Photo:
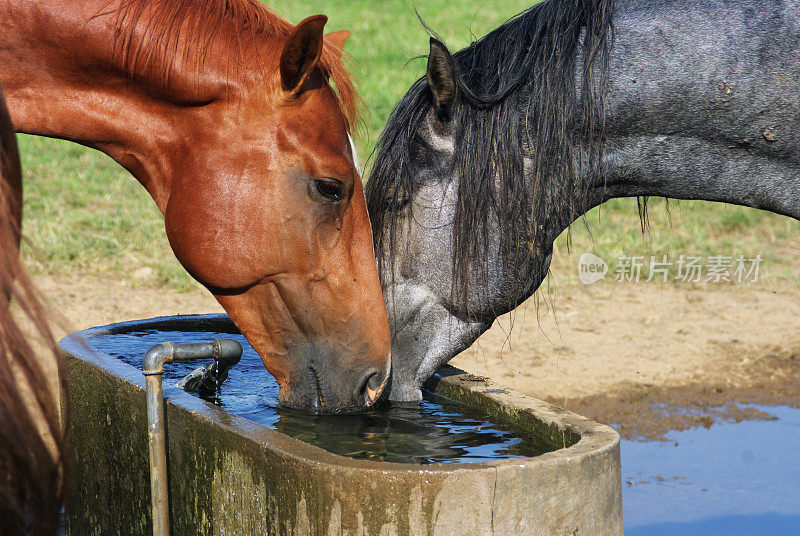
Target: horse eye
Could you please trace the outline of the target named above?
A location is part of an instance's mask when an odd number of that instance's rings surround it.
[[[316,179],[314,182],[316,190],[321,196],[330,201],[337,202],[342,200],[343,196],[343,184],[333,179]]]
[[[392,212],[397,212],[401,211],[408,205],[410,201],[410,197],[403,195],[404,196],[396,197],[392,196],[385,199],[385,210]]]
[[[411,198],[407,193],[405,188],[399,184],[394,184],[389,186],[387,191],[385,192],[384,201],[384,210],[391,212],[398,212],[403,210],[407,206],[411,199]]]

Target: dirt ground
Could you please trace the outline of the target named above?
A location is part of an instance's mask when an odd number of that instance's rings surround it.
[[[554,295],[543,294],[523,304],[512,317],[506,315],[452,364],[476,374],[490,377],[530,395],[550,401],[601,422],[614,424],[626,438],[661,438],[666,431],[696,426],[709,426],[716,420],[766,419],[771,417],[748,404],[800,406],[800,287],[780,280],[747,284],[666,285],[602,282],[587,287],[578,283],[562,285]],[[64,323],[59,334],[100,324],[161,315],[222,312],[215,300],[204,290],[180,293],[152,286],[96,277],[39,276],[35,279],[55,311],[61,313]]]
[[[681,286],[603,282],[590,286],[572,285],[550,298],[527,302],[513,315],[514,329],[509,332],[510,317],[505,317],[479,339],[475,345],[452,361],[453,365],[496,379],[527,394],[547,400],[602,422],[614,424],[625,438],[659,439],[668,431],[710,425],[718,419],[770,418],[767,414],[742,404],[783,405],[800,406],[800,288],[784,282],[732,285]]]

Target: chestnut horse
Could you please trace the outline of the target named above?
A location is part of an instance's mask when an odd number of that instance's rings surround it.
[[[58,370],[60,361],[39,300],[22,266],[18,255],[21,205],[20,187],[21,179],[18,152],[12,124],[0,90],[0,534],[52,535],[56,531],[59,512],[63,504],[63,475],[62,452],[63,436],[58,418],[59,402],[48,381],[51,369]],[[37,353],[29,340],[31,328],[44,343],[45,351]],[[9,308],[9,298],[15,301],[15,309]]]
[[[389,329],[374,257],[370,224],[349,133],[359,101],[341,57],[346,31],[322,37],[326,16],[309,17],[295,27],[254,0],[0,0],[0,79],[16,131],[70,140],[105,152],[134,175],[148,191],[164,216],[167,236],[177,258],[193,277],[210,290],[261,356],[267,369],[278,380],[283,405],[311,411],[356,411],[369,406],[379,397],[390,371]]]

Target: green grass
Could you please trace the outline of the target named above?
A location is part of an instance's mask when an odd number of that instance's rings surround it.
[[[612,274],[620,257],[640,256],[661,258],[665,254],[674,263],[680,255],[705,257],[712,256],[755,258],[760,255],[763,260],[761,267],[763,278],[780,279],[800,283],[800,222],[764,211],[724,204],[699,201],[680,201],[670,200],[668,209],[664,199],[652,198],[649,202],[649,224],[645,232],[641,230],[636,201],[632,199],[614,199],[588,213],[584,222],[580,220],[572,226],[570,250],[571,255],[567,255],[567,234],[562,235],[556,243],[557,257],[553,264],[554,269],[573,276],[578,256],[585,251],[593,252],[608,262]]]
[[[104,154],[64,141],[30,136],[19,136],[21,154],[24,171],[24,227],[26,260],[34,272],[64,273],[68,272],[102,274],[127,277],[142,268],[151,268],[155,276],[150,281],[184,290],[194,288],[194,283],[174,257],[165,237],[161,215],[144,188],[123,169]]]
[[[55,273],[91,273],[126,278],[144,266],[153,269],[146,282],[183,290],[197,287],[173,257],[164,234],[162,217],[144,189],[119,166],[102,154],[67,142],[20,135],[25,178],[25,235],[29,243],[25,257],[35,271]],[[797,279],[797,255],[786,257],[784,251],[800,252],[800,223],[759,211],[703,202],[671,202],[671,218],[667,217],[662,201],[654,200],[651,208],[651,231],[643,236],[639,228],[635,200],[614,200],[588,215],[591,236],[583,224],[574,225],[572,252],[594,251],[611,262],[620,255],[681,254],[764,255],[774,274]],[[360,0],[272,0],[268,5],[294,23],[312,14],[325,13],[330,17],[325,30],[349,29],[353,34],[346,47],[352,58],[351,66],[367,104],[366,131],[357,144],[363,161],[370,152],[391,109],[412,83],[424,73],[424,61],[414,58],[427,53],[428,37],[415,15],[413,2],[402,0],[379,0],[368,4]],[[427,0],[416,4],[421,17],[457,50],[528,6],[530,0],[468,1]],[[564,236],[558,242],[559,255],[554,267],[574,261],[566,257]]]

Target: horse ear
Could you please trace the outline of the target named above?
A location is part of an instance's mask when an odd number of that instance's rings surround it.
[[[344,48],[345,43],[351,34],[348,30],[338,30],[340,31],[329,32],[325,37],[325,39],[332,43],[336,48],[340,56]]]
[[[457,88],[454,64],[451,54],[443,43],[434,38],[430,38],[430,53],[428,58],[426,78],[434,98],[434,109],[437,116],[440,120],[447,121],[451,118],[457,95]]]
[[[317,65],[321,56],[323,44],[323,30],[328,18],[324,15],[316,15],[305,19],[296,26],[286,43],[280,59],[280,72],[283,89],[290,92],[297,92],[301,87],[307,76]]]

